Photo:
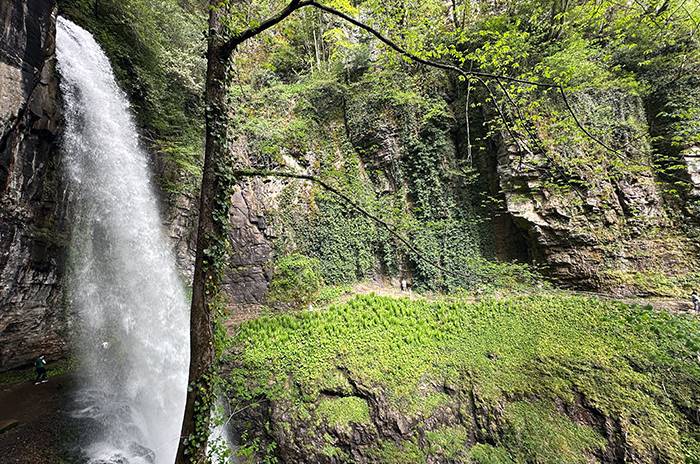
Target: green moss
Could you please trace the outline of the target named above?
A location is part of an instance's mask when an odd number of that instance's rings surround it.
[[[454,426],[450,427],[446,426],[425,432],[425,438],[428,444],[427,449],[429,454],[433,456],[439,456],[450,462],[465,462],[470,448],[467,445],[469,437],[466,428],[459,426]]]
[[[514,454],[520,462],[538,462],[544,464],[570,464],[590,462],[589,457],[593,452],[601,450],[605,447],[606,442],[601,435],[590,427],[574,423],[571,419],[557,411],[550,405],[541,401],[532,402],[518,401],[508,405],[505,414],[507,425],[504,441],[508,449],[514,450]]]
[[[467,303],[460,301],[414,301],[366,295],[319,312],[264,318],[243,324],[234,343],[238,346],[233,381],[241,398],[264,397],[313,404],[332,378],[335,388],[347,390],[347,383],[337,369],[341,365],[356,381],[382,389],[389,402],[388,407],[417,417],[419,423],[449,399],[429,386],[447,384],[466,394],[476,391],[480,402],[494,412],[506,404],[509,439],[502,444],[515,456],[550,458],[555,454],[566,456],[592,451],[600,442],[585,424],[578,425],[546,408],[550,398],[573,406],[580,394],[599,412],[623,424],[629,444],[639,456],[660,456],[669,462],[681,461],[696,432],[687,413],[700,407],[700,368],[695,357],[700,348],[700,323],[695,319],[607,301],[554,294],[543,294]],[[535,429],[546,430],[561,437],[546,445]],[[284,388],[292,378],[297,388]],[[525,440],[525,449],[516,443]]]
[[[633,271],[611,270],[604,273],[605,277],[609,279],[613,285],[625,286],[630,288],[636,293],[655,296],[689,298],[690,293],[694,290],[700,289],[700,274],[696,273],[690,273],[678,275],[672,275],[659,271]]]
[[[348,397],[338,397],[324,398],[319,401],[316,411],[320,419],[330,426],[337,427],[344,427],[346,428],[352,424],[366,424],[371,423],[368,405],[366,401],[361,398],[352,396]]]
[[[376,462],[380,462],[384,464],[427,464],[427,458],[425,454],[415,441],[405,441],[398,443],[391,441],[381,441],[370,453],[370,457]]]
[[[349,462],[349,459],[346,453],[340,448],[329,445],[325,445],[321,450],[321,454],[326,457],[337,460],[341,462]]]
[[[486,444],[477,444],[469,449],[470,464],[515,464],[515,461],[510,456],[507,450],[501,447],[496,447]]]

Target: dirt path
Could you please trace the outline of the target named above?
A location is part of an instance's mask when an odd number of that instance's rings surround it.
[[[651,296],[619,296],[595,292],[579,291],[572,290],[568,292],[575,294],[622,302],[629,304],[634,304],[643,306],[648,305],[652,306],[655,310],[663,310],[673,314],[686,314],[699,315],[694,310],[690,298],[659,297]]]
[[[61,456],[62,447],[66,440],[67,426],[65,411],[69,404],[73,381],[69,374],[51,378],[47,383],[36,385],[32,382],[24,382],[0,386],[0,430],[4,425],[10,428],[0,432],[0,461],[5,464],[60,464],[65,462]]]

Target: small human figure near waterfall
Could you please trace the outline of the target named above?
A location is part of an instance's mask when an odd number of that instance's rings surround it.
[[[48,378],[46,368],[46,362],[45,357],[46,356],[42,355],[37,358],[35,362],[35,366],[36,376],[35,385],[42,383],[48,382]]]
[[[693,291],[691,295],[691,300],[693,304],[693,308],[695,312],[700,312],[700,296],[698,296],[697,292]]]

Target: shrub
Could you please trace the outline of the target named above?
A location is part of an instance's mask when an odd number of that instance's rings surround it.
[[[314,300],[322,285],[319,269],[320,265],[318,260],[296,253],[281,257],[275,264],[275,273],[270,285],[269,302],[272,306],[290,309],[297,309],[305,306]]]

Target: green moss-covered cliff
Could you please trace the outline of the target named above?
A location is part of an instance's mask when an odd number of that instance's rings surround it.
[[[470,302],[458,300],[418,301],[365,295],[320,311],[266,318],[245,323],[236,335],[229,361],[233,372],[226,377],[235,427],[239,434],[240,462],[357,463],[410,464],[425,463],[503,464],[510,463],[696,463],[700,458],[698,408],[698,320],[689,316],[675,316],[613,302],[554,294],[542,294]]]

